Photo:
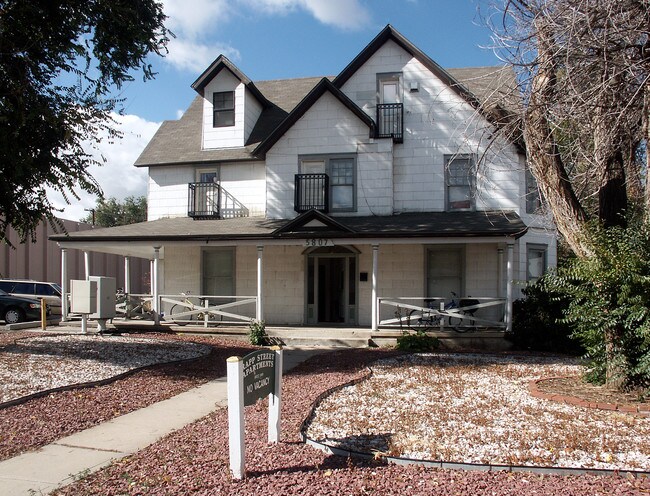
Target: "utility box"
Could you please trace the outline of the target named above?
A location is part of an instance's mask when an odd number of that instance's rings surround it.
[[[88,316],[92,319],[111,319],[115,317],[116,313],[116,279],[112,277],[94,276],[89,277],[90,282],[94,282],[96,285],[96,310]]]
[[[81,280],[71,280],[71,312],[83,314],[91,314],[97,311],[97,281]]]

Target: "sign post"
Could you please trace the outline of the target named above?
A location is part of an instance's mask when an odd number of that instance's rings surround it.
[[[244,407],[254,404],[265,396],[269,396],[268,435],[268,443],[279,443],[280,435],[280,418],[282,375],[282,350],[278,345],[267,349],[257,350],[241,358],[236,356],[227,359],[228,422],[229,426],[229,445],[230,467],[234,478],[241,479],[245,473],[244,412]]]

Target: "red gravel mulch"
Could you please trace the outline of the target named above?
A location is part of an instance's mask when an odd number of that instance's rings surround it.
[[[229,474],[227,419],[226,409],[220,409],[193,424],[170,435],[133,456],[124,459],[101,471],[58,491],[57,495],[140,495],[145,494],[168,495],[215,495],[219,494],[256,495],[262,494],[347,495],[375,494],[398,495],[517,495],[528,494],[551,495],[638,495],[650,493],[650,478],[583,475],[569,476],[498,472],[470,472],[425,468],[414,466],[402,467],[330,456],[299,442],[299,429],[304,419],[310,414],[313,402],[322,393],[331,388],[365,375],[367,364],[390,353],[384,350],[354,349],[318,356],[296,368],[285,377],[283,390],[282,443],[272,446],[266,445],[267,411],[265,401],[246,409],[247,477],[242,481],[233,481]]]
[[[213,379],[224,376],[226,372],[226,360],[229,356],[249,353],[254,347],[241,342],[210,337],[180,336],[147,333],[138,337],[183,340],[205,344],[212,347],[212,353],[196,360],[153,366],[136,372],[126,377],[102,386],[58,392],[11,407],[0,409],[0,460],[10,458],[26,451],[34,450],[64,437],[133,411],[174,396]],[[0,333],[0,346],[11,344],[17,339],[38,336],[44,333],[13,333]]]

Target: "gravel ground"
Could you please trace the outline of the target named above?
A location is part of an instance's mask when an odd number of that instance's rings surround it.
[[[159,341],[200,343],[212,349],[208,355],[186,362],[152,366],[105,385],[57,392],[42,397],[31,399],[25,403],[0,409],[0,460],[12,457],[26,451],[33,450],[66,436],[181,393],[208,381],[225,375],[227,357],[234,355],[244,355],[254,348],[241,342],[210,337],[159,335],[149,333],[145,335],[133,335],[133,338],[154,338]],[[18,339],[53,335],[31,332],[0,332],[0,347],[13,346]]]
[[[366,365],[377,359],[392,355],[387,350],[360,350],[356,349],[318,356],[296,368],[285,377],[283,393],[282,443],[272,446],[266,445],[267,411],[264,401],[246,409],[247,473],[243,481],[232,481],[228,467],[227,411],[221,408],[193,424],[170,435],[133,456],[124,459],[101,471],[58,491],[58,495],[145,495],[208,495],[223,494],[252,495],[266,494],[341,495],[379,494],[394,495],[517,495],[528,494],[551,495],[638,495],[650,493],[650,479],[644,478],[609,476],[567,476],[498,472],[486,473],[394,466],[327,455],[300,442],[300,428],[304,419],[308,417],[318,396],[331,388],[365,376],[367,372]]]
[[[102,381],[128,372],[132,370],[152,365],[196,358],[209,354],[212,349],[208,346],[190,342],[114,336],[59,335],[53,336],[23,338],[3,347],[0,353],[0,404],[39,392],[79,384]]]
[[[650,419],[619,412],[585,408],[531,397],[528,390],[529,381],[543,377],[581,375],[584,369],[573,360],[560,358],[477,354],[424,354],[399,357],[374,364],[372,378],[333,394],[320,404],[308,430],[309,438],[328,444],[356,451],[369,452],[373,451],[392,456],[424,460],[440,460],[461,463],[470,463],[650,471]]]

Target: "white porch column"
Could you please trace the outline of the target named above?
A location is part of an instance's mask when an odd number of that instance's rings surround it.
[[[506,312],[505,316],[506,330],[508,332],[512,332],[513,295],[513,287],[514,265],[514,244],[507,244],[507,275],[506,298]]]
[[[372,245],[372,300],[371,304],[372,318],[372,330],[377,332],[378,328],[378,317],[377,298],[378,276],[378,255],[379,245]]]
[[[61,252],[61,277],[62,299],[62,315],[61,320],[65,322],[68,316],[67,294],[69,290],[68,287],[67,262],[67,249],[62,247]]]
[[[152,262],[152,295],[153,299],[152,303],[154,314],[154,320],[156,325],[158,325],[160,321],[159,297],[159,291],[158,270],[159,266],[160,246],[154,246],[154,258]]]
[[[263,313],[263,252],[264,246],[257,246],[257,289],[256,312],[256,320],[261,322],[264,318]]]
[[[84,258],[85,278],[88,281],[91,274],[90,273],[90,257],[89,259],[90,254],[88,251],[84,251]]]
[[[127,255],[124,258],[124,293],[128,295],[131,292],[130,287],[130,259]]]

